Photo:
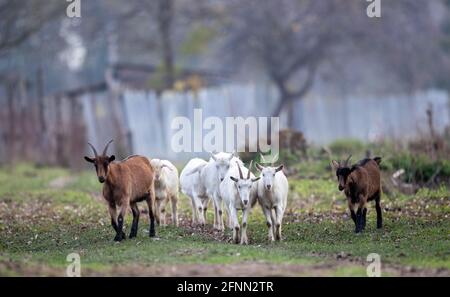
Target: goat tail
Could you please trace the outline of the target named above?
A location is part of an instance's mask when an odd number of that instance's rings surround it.
[[[372,159],[375,161],[379,166],[382,160],[382,158],[380,157],[376,157]]]

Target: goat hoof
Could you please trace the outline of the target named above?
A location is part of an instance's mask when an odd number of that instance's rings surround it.
[[[149,233],[149,237],[155,237],[156,233],[155,235],[155,230],[151,230]]]
[[[117,234],[114,239],[114,241],[119,242],[125,239],[125,234],[123,233],[121,234]]]

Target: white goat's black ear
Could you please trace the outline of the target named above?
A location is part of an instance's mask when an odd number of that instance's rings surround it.
[[[279,165],[281,166],[277,167],[275,171],[277,172],[281,171],[284,167],[284,165]]]
[[[337,161],[333,160],[332,160],[331,164],[334,169],[338,169],[340,165],[339,164]]]
[[[92,163],[94,163],[94,159],[86,156],[84,158],[87,162]]]
[[[254,182],[258,181],[261,177],[256,177],[258,178],[252,178],[251,181]]]
[[[234,181],[234,182],[238,182],[238,179],[232,176],[230,176],[230,179]]]
[[[113,162],[115,159],[115,155],[111,155],[109,158],[109,162]]]

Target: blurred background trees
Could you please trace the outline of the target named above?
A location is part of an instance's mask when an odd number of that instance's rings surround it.
[[[255,83],[272,86],[276,91],[276,100],[261,99],[261,103],[268,106],[263,114],[281,117],[287,128],[299,129],[295,114],[299,103],[312,93],[337,99],[352,96],[385,96],[391,94],[408,94],[437,87],[449,91],[449,0],[382,1],[382,18],[367,18],[365,1],[259,0],[166,0],[144,1],[97,0],[81,1],[82,18],[70,20],[66,15],[67,2],[63,1],[0,0],[0,80],[1,132],[0,159],[11,158],[38,159],[42,152],[48,151],[71,138],[63,135],[77,130],[82,137],[71,145],[79,146],[84,142],[89,124],[79,115],[85,113],[85,100],[78,97],[93,91],[107,90],[113,110],[118,114],[123,107],[123,95],[117,91],[111,92],[111,80],[161,94],[168,90],[175,91],[198,90],[215,85]],[[163,102],[157,105],[159,122],[165,122],[169,113]],[[114,121],[124,139],[129,131],[120,124],[125,115],[116,115]],[[78,128],[58,131],[68,117]],[[76,150],[69,150],[65,157],[57,158],[56,163],[65,163]],[[101,112],[94,97],[91,105],[97,114]],[[131,145],[124,144],[124,151],[132,151]]]

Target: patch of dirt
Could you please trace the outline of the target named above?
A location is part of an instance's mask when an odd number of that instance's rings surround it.
[[[331,276],[339,269],[357,267],[365,268],[367,264],[363,264],[345,259],[312,265],[288,264],[275,264],[259,262],[247,262],[232,264],[189,264],[167,265],[115,265],[110,268],[102,270],[94,270],[81,266],[81,276],[131,276],[140,277],[144,276],[159,277],[183,277],[187,276],[194,277],[196,276],[201,277],[239,277],[254,276],[259,277],[282,276]],[[10,275],[31,276],[66,276],[65,268],[58,268],[35,264],[31,265],[20,263],[5,261],[0,261],[0,276]],[[410,267],[382,266],[382,273],[393,276],[423,276],[446,277],[450,275],[448,270],[442,269],[427,270]]]

